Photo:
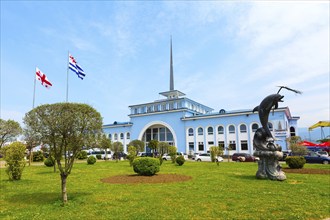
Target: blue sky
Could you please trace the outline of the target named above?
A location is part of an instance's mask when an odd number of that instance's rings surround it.
[[[1,119],[13,119],[21,123],[25,113],[32,109],[34,77],[36,65],[44,72],[53,85],[49,90],[37,83],[36,88],[35,105],[60,102],[64,102],[66,98],[68,50],[74,56],[86,73],[85,80],[80,80],[73,72],[69,71],[69,101],[86,103],[91,105],[101,113],[104,124],[129,120],[129,105],[153,101],[162,98],[158,93],[169,90],[170,37],[172,34],[175,89],[182,91],[190,98],[214,109],[236,110],[241,109],[252,109],[259,104],[264,97],[278,91],[277,85],[285,85],[304,92],[301,96],[285,90],[280,91],[285,97],[281,107],[289,106],[292,116],[300,116],[299,127],[307,127],[321,120],[329,120],[329,79],[329,1],[295,1],[291,2],[277,1],[271,2],[267,1],[202,1],[185,2],[181,1],[141,1],[51,1],[1,1]]]

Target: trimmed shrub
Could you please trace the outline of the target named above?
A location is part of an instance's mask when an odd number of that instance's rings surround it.
[[[86,151],[81,151],[77,154],[76,158],[80,160],[88,159],[87,158],[88,156]]]
[[[53,167],[55,163],[55,161],[54,157],[50,156],[44,161],[44,164],[48,167]]]
[[[44,160],[44,156],[42,152],[43,151],[35,151],[37,152],[33,152],[32,155],[33,158],[32,159],[33,162],[43,162]]]
[[[99,161],[100,160],[102,159],[102,155],[101,154],[97,154],[96,157]]]
[[[96,163],[96,158],[93,156],[91,156],[87,158],[87,164],[90,165],[94,165],[92,164]]]
[[[291,168],[294,169],[299,169],[303,168],[303,167],[306,162],[305,158],[301,156],[287,156],[285,160],[287,165]]]
[[[180,166],[182,166],[185,162],[185,160],[183,156],[181,155],[176,158],[176,163]]]
[[[24,160],[26,147],[23,143],[19,142],[14,142],[8,146],[4,148],[5,156],[4,158],[6,162],[6,173],[8,174],[9,180],[20,180],[25,166],[25,158]]]
[[[146,176],[150,176],[154,175],[158,172],[160,171],[160,162],[159,160],[155,158],[145,157],[142,157],[134,159],[133,164],[133,168],[134,172],[140,174],[138,175]]]

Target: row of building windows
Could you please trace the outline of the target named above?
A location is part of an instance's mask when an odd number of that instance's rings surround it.
[[[179,101],[177,102],[173,102],[165,103],[165,102],[160,104],[152,105],[143,106],[138,108],[133,108],[132,110],[132,114],[140,114],[145,113],[156,112],[170,110],[182,108],[183,104],[180,100],[180,103]]]
[[[118,134],[116,133],[112,134],[114,135],[110,134],[108,135],[109,139],[113,141],[118,141]],[[119,133],[119,138],[120,140],[124,140],[125,138],[125,136],[124,138],[125,134],[123,133]],[[128,132],[127,131],[126,135],[126,139],[130,139],[130,133]]]
[[[240,133],[247,133],[247,127],[245,124],[241,124],[240,126],[239,124],[239,129]],[[228,128],[228,133],[231,134],[235,134],[236,130],[235,126],[233,125],[229,125]],[[207,134],[209,135],[213,135],[214,133],[214,128],[211,126],[210,126],[206,128],[207,130]],[[217,129],[217,133],[220,134],[224,134],[224,127],[222,126],[218,126]],[[253,132],[255,132],[259,127],[260,126],[256,123],[255,123],[251,125],[252,131]],[[198,127],[200,128],[197,128],[197,135],[202,135],[204,134],[204,130],[202,127]],[[194,130],[193,128],[189,128],[188,131],[188,136],[194,136]],[[268,125],[270,131],[273,131],[273,124],[269,122]]]
[[[229,142],[229,146],[225,146],[225,145],[224,141],[218,141],[217,146],[229,147],[229,149],[235,151],[237,150],[236,141],[231,141]],[[240,143],[240,150],[248,150],[248,141],[246,140],[241,140]],[[200,151],[205,151],[205,147],[204,142],[197,142],[197,150]],[[189,142],[188,144],[190,153],[195,151],[195,146],[194,142]],[[210,141],[206,143],[209,146],[213,146],[215,145],[213,141]]]

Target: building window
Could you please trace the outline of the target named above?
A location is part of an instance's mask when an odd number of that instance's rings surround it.
[[[117,141],[118,140],[118,136],[116,132],[114,135],[114,140]]]
[[[295,128],[294,127],[290,127],[290,136],[296,136],[295,132]]]
[[[129,139],[130,139],[130,133],[128,131],[126,134],[126,138]]]
[[[224,141],[218,141],[218,146],[223,148],[224,150]]]
[[[161,105],[162,110],[165,111],[166,109],[166,103],[165,103]]]
[[[273,124],[270,122],[268,122],[268,127],[270,131],[273,131]]]
[[[255,123],[253,124],[252,125],[252,132],[256,132],[257,128],[258,130],[259,125]]]
[[[208,127],[207,132],[208,130],[208,135],[213,135],[213,127]]]
[[[213,141],[209,141],[208,144],[210,146],[214,146],[214,142]]]
[[[194,142],[189,142],[189,151],[194,151]]]
[[[204,146],[203,142],[198,142],[198,150],[200,151],[204,151]]]
[[[165,127],[161,127],[160,129],[159,127],[159,141],[165,141]]]
[[[134,114],[138,114],[138,109],[136,108],[134,108]]]
[[[203,135],[203,128],[199,127],[201,128],[198,128],[198,135]]]
[[[234,134],[235,132],[235,126],[234,125],[230,125],[228,129],[230,134]]]
[[[224,134],[224,127],[223,126],[219,126],[218,129],[218,134]]]
[[[248,144],[247,140],[241,140],[241,150],[248,150]]]
[[[236,142],[234,141],[230,141],[229,146],[231,150],[236,150]]]
[[[241,124],[243,125],[240,125],[240,133],[246,133],[247,132],[247,128],[245,124]]]
[[[188,131],[188,136],[194,136],[193,129],[194,128],[189,128]]]
[[[123,140],[124,138],[124,134],[122,133],[120,133],[120,139]]]

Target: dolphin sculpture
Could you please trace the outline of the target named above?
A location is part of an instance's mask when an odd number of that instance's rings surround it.
[[[273,138],[273,137],[268,127],[268,120],[270,111],[278,108],[278,102],[283,102],[282,98],[284,98],[285,97],[279,94],[272,94],[263,99],[259,106],[256,106],[253,110],[253,112],[258,111],[260,121],[264,130],[265,131],[268,138]]]

